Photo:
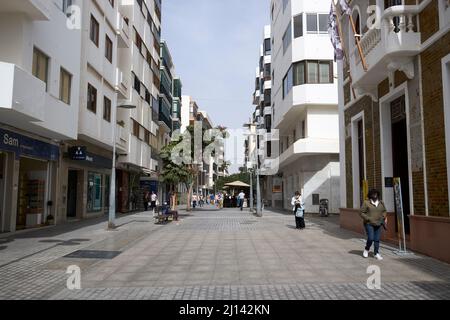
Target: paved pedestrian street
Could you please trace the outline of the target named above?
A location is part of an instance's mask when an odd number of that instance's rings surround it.
[[[450,265],[417,254],[401,257],[394,254],[391,245],[382,244],[383,261],[377,261],[372,256],[367,259],[360,257],[364,244],[362,236],[339,228],[337,217],[324,218],[307,217],[307,230],[296,230],[293,216],[267,211],[261,219],[248,213],[229,209],[218,210],[208,207],[187,215],[183,210],[181,221],[156,226],[150,213],[121,216],[117,221],[119,228],[115,231],[106,231],[106,219],[87,220],[0,238],[0,299],[121,299],[232,300],[243,299],[258,300],[284,299],[450,299]],[[67,290],[67,266],[78,265],[81,270],[81,290]],[[367,286],[367,268],[373,264],[381,269],[381,290],[370,290]]]

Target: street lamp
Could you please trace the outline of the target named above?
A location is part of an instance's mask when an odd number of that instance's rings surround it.
[[[117,110],[118,108],[127,109],[134,109],[138,108],[134,105],[128,104],[122,104],[118,105],[116,111],[115,109],[113,113],[112,130],[113,151],[112,168],[110,183],[109,211],[108,230],[114,230],[116,227],[115,223],[116,215],[116,204],[115,200],[116,192],[116,137],[117,115]]]
[[[257,124],[253,122],[246,124],[243,126],[250,129],[250,133],[247,135],[250,137],[255,137],[254,158],[256,158],[249,161],[253,170],[253,161],[255,162],[256,166],[256,170],[255,170],[257,181],[256,180],[257,188],[257,200],[256,215],[260,217],[262,217],[261,203],[261,196],[260,183],[259,170],[258,147],[258,135],[256,131],[256,128]],[[253,208],[253,187],[251,187],[251,195],[250,193],[251,201],[251,211]]]

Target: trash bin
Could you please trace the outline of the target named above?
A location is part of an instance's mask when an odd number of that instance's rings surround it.
[[[319,209],[319,212],[320,216],[324,217],[328,217],[329,215],[329,200],[327,199],[322,199],[318,202],[320,203]]]

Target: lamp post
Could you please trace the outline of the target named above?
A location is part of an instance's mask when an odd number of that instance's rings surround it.
[[[130,109],[135,109],[136,106],[129,104],[123,104],[117,106],[116,110],[113,110],[112,133],[113,148],[112,169],[110,183],[109,211],[108,230],[114,230],[116,227],[115,223],[116,215],[116,203],[115,199],[116,193],[116,137],[117,115],[117,108]]]
[[[244,124],[244,126],[250,129],[249,137],[255,137],[255,146],[253,151],[254,155],[250,161],[251,165],[251,171],[254,166],[253,161],[256,165],[255,175],[256,174],[257,192],[256,199],[257,203],[256,208],[256,215],[262,218],[261,205],[261,194],[259,176],[259,170],[258,147],[258,135],[256,131],[256,123],[252,122],[247,124]],[[252,174],[251,176],[251,195],[250,193],[251,201],[251,210],[253,210],[253,187]],[[253,153],[250,149],[248,153]],[[249,144],[249,150],[250,148],[250,142]]]

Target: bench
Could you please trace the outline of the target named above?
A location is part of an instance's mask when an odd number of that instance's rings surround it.
[[[172,221],[177,220],[178,220],[178,212],[176,211],[169,211],[169,213],[165,214],[164,214],[161,212],[162,208],[161,206],[157,206],[155,209],[155,215],[154,213],[155,223],[158,224],[166,224]]]

